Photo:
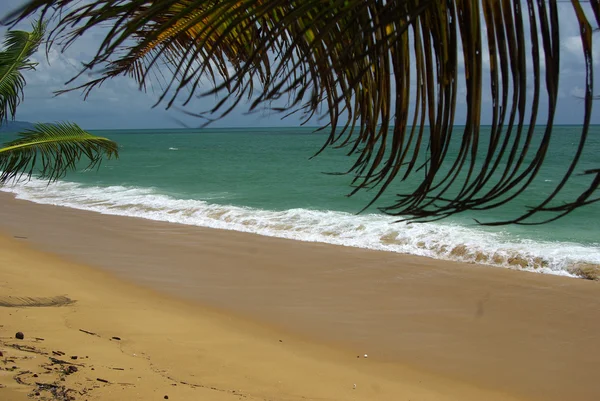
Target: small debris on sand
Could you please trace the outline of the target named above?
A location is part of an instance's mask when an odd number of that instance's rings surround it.
[[[21,340],[25,339],[24,338],[24,334],[22,332],[18,332],[15,334],[15,338]]]
[[[82,329],[79,329],[79,331],[84,333],[87,334],[95,336],[100,337],[99,335],[93,332]]]

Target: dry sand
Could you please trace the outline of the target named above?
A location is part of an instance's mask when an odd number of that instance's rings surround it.
[[[15,297],[48,297],[65,295],[77,302],[59,307],[0,307],[0,385],[0,400],[19,400],[19,396],[36,391],[34,382],[55,384],[78,390],[70,394],[81,400],[158,400],[168,395],[170,400],[541,400],[600,400],[600,381],[596,380],[600,362],[600,285],[596,282],[441,261],[402,255],[263,237],[254,235],[104,215],[19,201],[1,193],[0,227],[6,235],[0,241],[0,302],[15,302]],[[77,372],[64,376],[66,364],[52,363],[50,357],[77,364]],[[26,340],[13,339],[16,331],[24,331]],[[16,350],[14,344],[36,349]],[[25,384],[18,384],[13,378],[23,372],[19,377]]]

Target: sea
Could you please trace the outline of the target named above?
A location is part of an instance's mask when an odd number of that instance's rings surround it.
[[[581,126],[557,126],[553,132],[553,143],[546,164],[528,191],[504,207],[478,212],[464,212],[436,222],[420,223],[398,222],[399,217],[382,214],[377,207],[393,204],[396,194],[412,184],[397,180],[375,205],[361,212],[374,195],[374,191],[362,191],[350,197],[352,176],[333,174],[346,171],[355,160],[346,149],[329,149],[313,158],[326,139],[326,134],[315,132],[314,128],[244,128],[125,130],[91,131],[118,142],[120,150],[119,160],[106,160],[96,169],[80,168],[52,184],[34,177],[30,180],[10,183],[0,189],[32,202],[55,205],[107,214],[129,216],[168,222],[246,232],[301,241],[324,243],[483,264],[500,267],[576,277],[580,266],[600,266],[600,203],[588,205],[555,222],[539,225],[481,226],[475,219],[485,222],[498,221],[517,217],[551,191],[564,174],[578,143]],[[583,158],[575,173],[597,167],[600,160],[600,126],[592,126]],[[573,199],[590,183],[590,177],[577,175],[560,193],[559,200]],[[540,138],[544,128],[538,128],[536,134]]]

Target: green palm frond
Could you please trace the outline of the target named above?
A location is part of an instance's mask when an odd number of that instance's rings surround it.
[[[8,119],[15,117],[16,109],[23,97],[23,89],[25,85],[25,80],[21,72],[26,70],[35,69],[37,63],[31,62],[30,57],[36,52],[42,41],[44,33],[45,26],[41,21],[34,24],[32,32],[18,31],[8,31],[5,36],[3,48],[0,52],[0,125]]]
[[[29,176],[38,172],[40,177],[53,181],[62,177],[69,170],[75,169],[79,161],[84,157],[89,160],[88,168],[97,167],[104,157],[109,158],[118,157],[118,145],[107,138],[93,136],[73,123],[58,123],[56,124],[36,124],[34,129],[19,134],[19,138],[6,144],[0,150],[0,185],[24,175]]]
[[[355,190],[375,189],[374,201],[391,185],[402,187],[396,203],[382,210],[387,213],[421,221],[443,218],[469,209],[486,210],[508,203],[528,189],[547,160],[557,106],[561,50],[559,32],[562,19],[557,0],[92,0],[81,4],[78,0],[31,0],[11,18],[21,20],[39,11],[56,19],[50,39],[66,46],[97,25],[111,26],[86,70],[103,71],[99,78],[79,87],[87,91],[116,75],[132,75],[143,87],[154,73],[162,74],[165,64],[170,70],[159,101],[170,107],[178,100],[185,106],[194,95],[221,94],[221,100],[210,110],[189,112],[202,117],[226,115],[245,98],[252,100],[250,108],[271,107],[285,114],[300,111],[306,121],[326,110],[329,134],[324,146],[347,146],[356,159],[348,173],[353,174]],[[599,199],[594,196],[600,183],[600,169],[578,169],[587,138],[592,111],[594,83],[592,33],[600,20],[600,0],[572,0],[562,5],[572,9],[580,30],[585,76],[584,114],[576,152],[551,193],[512,220],[498,223],[529,223],[534,215],[542,214],[544,222],[558,218]],[[588,175],[589,182],[578,195],[556,206],[557,196],[574,174]],[[485,83],[491,92],[491,134],[480,136]],[[465,115],[457,117],[457,103],[463,95],[467,105]],[[453,121],[464,116],[466,125],[457,129]],[[535,134],[535,124],[544,126],[542,135]],[[213,85],[211,90],[202,89],[205,81]]]

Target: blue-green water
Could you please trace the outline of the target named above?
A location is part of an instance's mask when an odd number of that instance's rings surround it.
[[[44,181],[34,180],[3,188],[24,199],[111,214],[126,215],[173,222],[251,232],[265,235],[422,255],[438,258],[463,260],[563,274],[579,263],[600,264],[600,204],[590,205],[556,222],[540,226],[505,226],[493,228],[477,226],[472,218],[490,221],[515,217],[554,188],[574,152],[579,133],[579,127],[555,127],[554,134],[556,141],[545,167],[529,191],[505,208],[478,213],[465,213],[437,223],[414,224],[394,223],[394,218],[380,214],[374,207],[359,215],[355,215],[373,195],[364,191],[348,199],[350,176],[327,175],[322,172],[341,172],[350,167],[354,159],[345,155],[346,151],[329,150],[314,159],[308,160],[326,139],[323,134],[313,134],[311,128],[280,128],[185,130],[98,131],[94,133],[116,140],[120,146],[120,159],[105,161],[98,171],[79,171],[50,186]],[[578,171],[598,167],[600,146],[600,127],[593,127],[586,152]],[[561,193],[564,199],[570,198],[589,182],[589,178],[578,178]],[[395,184],[375,206],[385,206],[393,203],[395,190],[409,184]]]

